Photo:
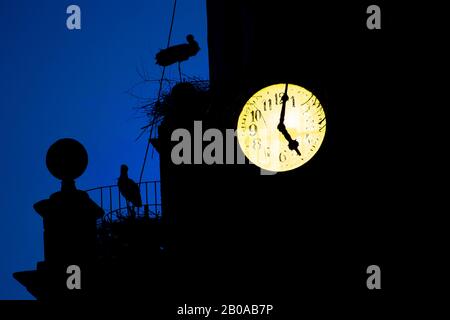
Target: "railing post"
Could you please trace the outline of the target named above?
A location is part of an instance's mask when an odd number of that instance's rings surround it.
[[[146,199],[145,204],[148,204],[148,182],[145,182],[145,187],[146,195]]]
[[[157,202],[158,204],[157,199],[157,183],[156,181],[152,182],[154,183],[154,190],[155,206],[155,213],[157,216],[157,208],[158,210]]]
[[[120,211],[121,207],[121,196],[119,188],[118,190],[118,204],[119,204],[118,208]]]
[[[110,207],[109,211],[112,212],[112,188],[110,185],[109,190],[110,203]]]

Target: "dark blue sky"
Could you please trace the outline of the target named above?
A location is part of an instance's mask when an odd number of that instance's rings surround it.
[[[31,295],[12,278],[12,272],[34,269],[37,262],[43,259],[43,239],[42,220],[32,208],[33,204],[58,190],[59,182],[49,174],[45,166],[45,155],[48,148],[55,140],[64,137],[72,137],[83,143],[88,151],[90,160],[88,169],[77,182],[78,189],[86,189],[102,185],[115,184],[121,163],[128,163],[131,177],[138,179],[145,149],[145,139],[135,141],[145,121],[134,109],[136,101],[125,92],[140,80],[136,68],[144,69],[151,79],[159,79],[162,70],[154,64],[154,53],[166,46],[173,1],[165,0],[88,0],[62,1],[0,0],[0,141],[1,149],[0,216],[0,299],[32,299]],[[171,44],[185,42],[186,33],[194,34],[202,49],[197,56],[183,64],[183,73],[207,80],[208,74],[205,0],[179,0]],[[70,31],[66,28],[66,9],[72,3],[81,7],[82,30]],[[159,179],[157,158],[149,159],[143,180]],[[155,97],[157,90],[156,84],[140,88],[150,97]],[[178,79],[177,67],[173,66],[166,71],[167,78]]]

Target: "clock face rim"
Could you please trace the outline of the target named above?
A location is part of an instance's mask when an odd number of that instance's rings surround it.
[[[320,120],[323,124],[319,131],[311,131],[312,135],[316,135],[316,142],[312,144],[314,151],[307,152],[305,156],[300,160],[289,158],[291,160],[285,165],[273,165],[274,161],[272,158],[269,166],[259,160],[257,156],[255,159],[255,152],[249,152],[249,147],[245,140],[250,138],[245,129],[242,129],[242,124],[246,122],[246,118],[250,112],[248,107],[253,108],[255,112],[257,109],[255,101],[256,97],[260,97],[264,94],[278,94],[285,89],[286,83],[276,83],[264,87],[253,94],[246,102],[242,108],[237,122],[236,135],[238,140],[238,144],[246,158],[253,164],[267,171],[276,172],[285,172],[297,169],[307,163],[316,156],[325,139],[326,131],[326,116],[325,109],[316,95],[310,90],[304,87],[294,83],[288,83],[288,96],[296,99],[298,93],[310,95],[307,100],[315,101],[312,105],[316,107],[314,117],[318,118],[318,113],[324,117]],[[279,118],[281,110],[281,102],[271,110],[270,119],[275,116]],[[309,106],[306,117],[302,118],[302,125],[305,125],[306,118],[312,115],[313,111],[309,112],[312,103],[308,102],[307,106]],[[271,125],[278,133],[271,133],[272,137],[267,140],[273,140],[274,136],[281,135],[278,131],[275,125]],[[288,144],[287,140],[282,140],[278,137],[278,152],[282,143]],[[290,158],[295,151],[291,150],[287,150]],[[300,137],[294,134],[293,139],[295,140]],[[286,115],[288,115],[288,102],[286,108]],[[301,104],[298,110],[307,103]],[[282,152],[286,151],[286,148],[282,148]],[[287,125],[288,133],[290,130]],[[295,126],[300,127],[300,124]],[[273,147],[273,144],[268,146]]]

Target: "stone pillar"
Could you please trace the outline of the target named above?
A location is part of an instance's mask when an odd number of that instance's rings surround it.
[[[93,201],[89,197],[87,193],[76,189],[75,180],[83,174],[88,164],[88,156],[86,151],[80,143],[72,139],[61,139],[54,143],[48,151],[46,161],[47,167],[51,174],[61,181],[61,190],[51,195],[49,199],[41,200],[35,204],[34,208],[43,219],[44,231],[44,261],[38,263],[37,270],[14,273],[14,277],[26,287],[29,291],[39,299],[46,300],[53,300],[77,298],[85,298],[89,296],[89,291],[93,289],[92,276],[94,270],[96,255],[96,222],[105,212]],[[67,269],[70,265],[75,265],[81,268],[81,290],[69,290],[66,283],[69,276]]]

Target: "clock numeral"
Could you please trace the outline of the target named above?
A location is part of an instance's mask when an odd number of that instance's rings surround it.
[[[251,136],[255,136],[257,132],[257,128],[256,124],[251,124],[249,127],[249,133]]]
[[[310,97],[302,104],[300,105],[302,106],[308,104],[310,100],[315,96],[311,93]]]
[[[306,134],[305,139],[308,145],[312,148],[316,148],[316,146],[315,144],[317,144],[319,140],[320,139],[316,136],[312,136],[308,134]]]
[[[272,101],[273,100],[269,99],[267,101],[265,100],[263,101],[264,111],[267,111],[267,109],[272,110]]]
[[[316,116],[320,118],[325,118],[325,116],[323,108],[317,108],[316,111],[317,109],[316,114]]]
[[[292,98],[292,107],[296,108],[295,107],[295,97],[294,96],[290,97]]]
[[[285,152],[281,152],[279,155],[279,161],[281,162],[285,162],[287,159],[287,157]]]
[[[260,120],[259,119],[261,118],[261,111],[259,110],[255,110],[257,111],[251,111],[252,118],[252,122],[256,122]]]
[[[252,146],[254,150],[260,150],[261,148],[261,139],[259,138],[257,138],[252,141]]]
[[[264,155],[268,158],[272,157],[271,156],[271,152],[270,147],[266,147],[266,149],[264,151]]]
[[[303,112],[303,116],[305,116],[308,112],[309,114],[310,108],[310,106],[308,105]]]
[[[320,125],[324,122],[322,121],[325,121],[325,118],[324,118],[320,120],[321,121],[317,123]]]
[[[285,92],[281,92],[277,94],[275,94],[275,104],[278,105],[280,103],[281,104],[283,100],[282,100],[284,93]]]

